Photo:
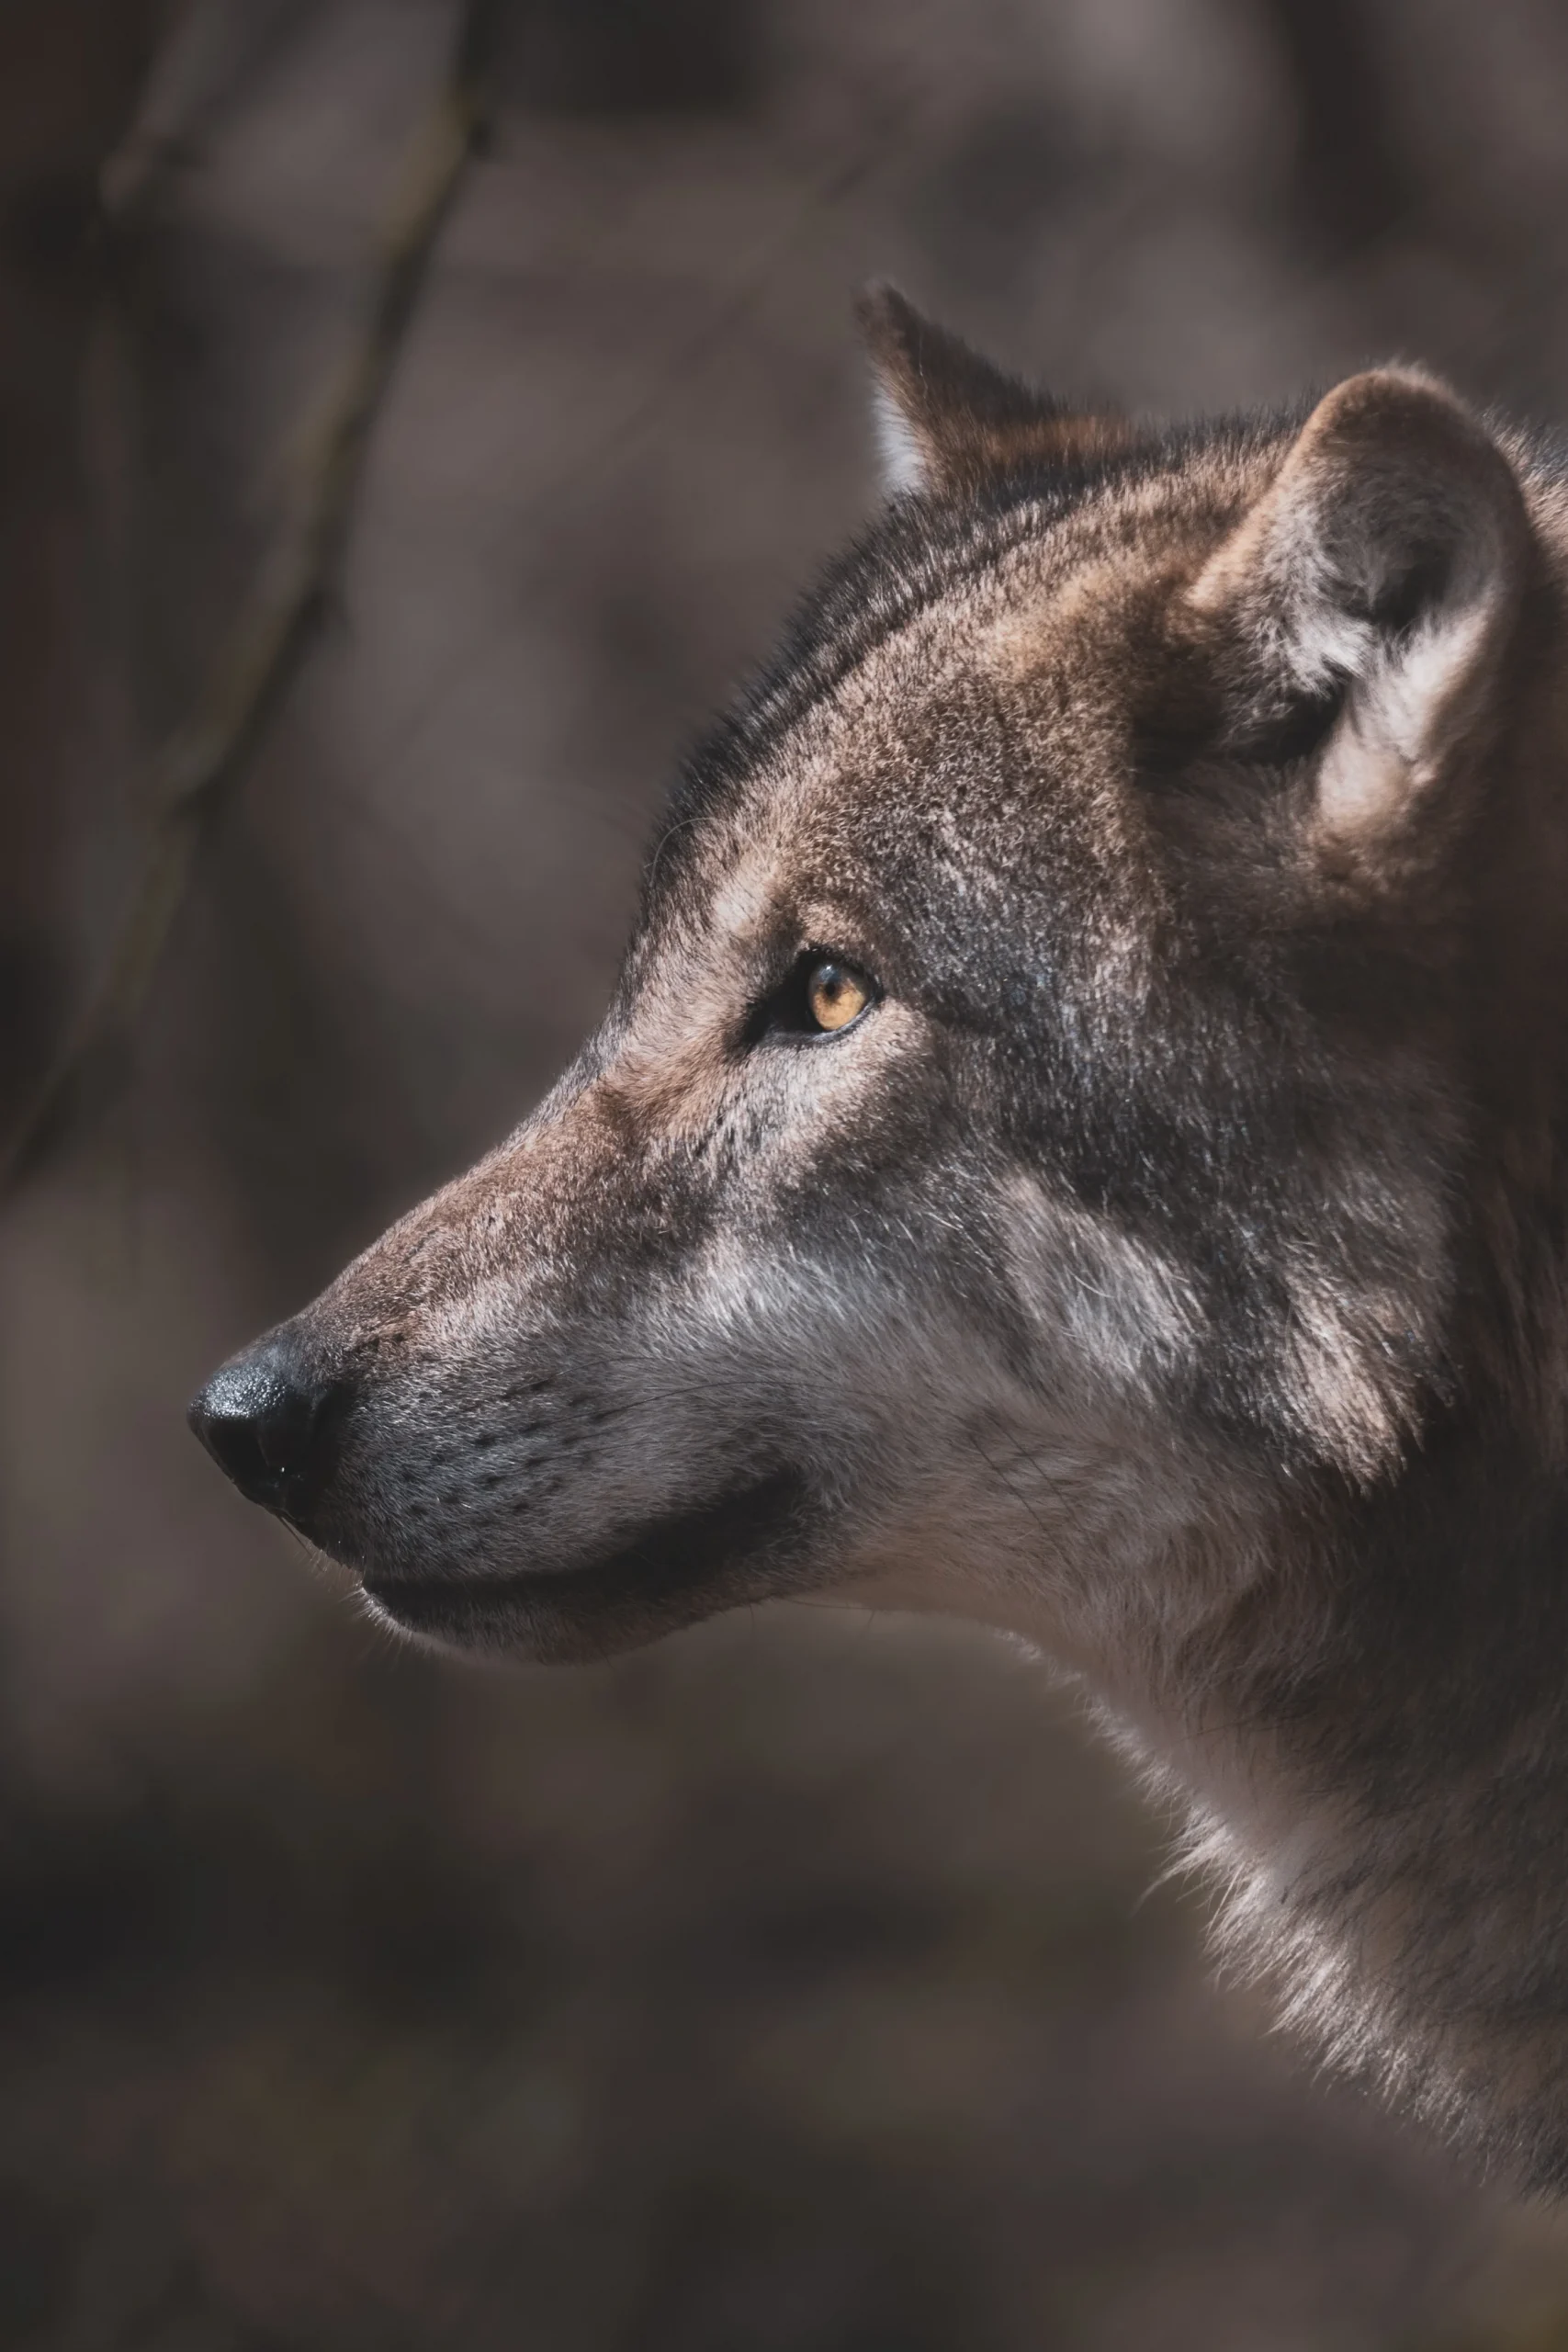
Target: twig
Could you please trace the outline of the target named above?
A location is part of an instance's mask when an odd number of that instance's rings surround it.
[[[193,159],[186,125],[212,97],[212,86],[220,78],[215,66],[231,35],[222,0],[189,0],[152,62],[144,80],[142,101],[123,137],[104,161],[98,173],[98,197],[103,224],[117,234],[140,215],[161,188],[170,171]]]
[[[782,230],[758,243],[728,288],[615,421],[553,474],[546,490],[528,503],[524,516],[536,539],[559,505],[585,484],[603,477],[660,417],[690,379],[723,344],[765,288],[776,266],[811,222],[847,197],[903,143],[915,113],[915,99],[906,91],[885,109],[880,140],[809,181]],[[454,661],[422,693],[413,707],[396,715],[397,748],[381,760],[373,754],[368,763],[383,791],[424,736],[433,720],[472,670],[494,650],[495,626],[470,634]],[[518,525],[513,514],[505,526],[513,532]],[[469,551],[483,554],[482,539]]]
[[[407,334],[439,233],[486,127],[479,73],[489,0],[468,0],[446,83],[412,142],[378,239],[378,259],[358,341],[316,406],[299,501],[219,652],[192,712],[155,757],[147,787],[148,831],[141,865],[101,978],[0,1157],[0,1194],[10,1191],[31,1168],[61,1125],[86,1070],[133,1031],[185,897],[200,843],[246,765],[315,639],[352,519],[371,435]]]

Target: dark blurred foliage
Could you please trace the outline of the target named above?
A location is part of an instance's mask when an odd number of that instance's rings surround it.
[[[499,46],[511,63],[510,87],[531,107],[604,117],[737,109],[760,96],[759,12],[751,0],[519,0]]]
[[[495,0],[484,28],[497,118],[426,287],[320,642],[202,860],[136,1044],[17,1199],[0,1234],[5,1708],[0,1768],[0,2342],[26,2352],[1382,2352],[1568,2346],[1568,2252],[1554,2224],[1484,2194],[1392,2120],[1309,2079],[1244,1993],[1208,1984],[1197,1898],[1156,1891],[1162,1833],[1034,1663],[981,1636],[796,1609],[728,1624],[590,1674],[494,1676],[389,1650],[220,1479],[183,1431],[182,1400],[212,1364],[528,1107],[603,1001],[635,888],[639,844],[681,742],[767,642],[795,589],[872,496],[849,292],[879,271],[1053,386],[1159,410],[1273,401],[1390,352],[1428,358],[1476,394],[1550,417],[1568,395],[1568,20],[1540,0]],[[310,418],[360,315],[372,244],[404,142],[443,73],[455,22],[444,0],[11,0],[0,13],[0,1110],[9,1120],[88,981],[136,857],[151,752],[182,716],[311,455]]]

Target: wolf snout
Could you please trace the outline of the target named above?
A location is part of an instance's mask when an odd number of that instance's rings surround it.
[[[270,1335],[225,1363],[194,1399],[188,1410],[189,1426],[245,1498],[289,1519],[300,1519],[330,1474],[334,1434],[346,1399],[345,1384],[312,1363],[299,1341],[285,1331]]]

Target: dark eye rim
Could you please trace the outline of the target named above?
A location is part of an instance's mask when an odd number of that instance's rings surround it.
[[[802,950],[783,979],[753,1006],[744,1028],[743,1042],[749,1046],[772,1042],[811,1046],[834,1045],[858,1028],[883,1001],[885,992],[873,974],[857,958],[828,946],[813,945]],[[865,990],[867,1002],[852,1018],[835,1030],[823,1028],[810,1011],[809,990],[812,975],[823,965],[832,965],[853,978]]]

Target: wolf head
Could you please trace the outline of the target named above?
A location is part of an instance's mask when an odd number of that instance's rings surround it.
[[[1471,1006],[1484,859],[1476,841],[1528,651],[1533,537],[1518,463],[1440,384],[1406,371],[1356,377],[1303,418],[1157,433],[1064,411],[1006,379],[882,288],[864,306],[895,491],[884,514],[805,605],[776,661],[688,765],[650,852],[636,932],[605,1022],[550,1096],[507,1142],[378,1239],[318,1301],[224,1368],[192,1408],[198,1430],[235,1480],[356,1572],[376,1614],[417,1634],[544,1659],[597,1655],[747,1600],[821,1590],[880,1592],[1023,1624],[1066,1660],[1121,1679],[1121,1652],[1246,1583],[1271,1513],[1386,1482],[1462,1380],[1474,1238],[1464,1203],[1484,1086]]]
[[[1196,1849],[1219,1866],[1230,1924],[1324,2043],[1551,2187],[1568,2187],[1568,499],[1563,468],[1416,371],[1356,376],[1302,415],[1158,433],[1065,410],[1010,382],[884,289],[865,305],[893,493],[884,515],[807,603],[775,662],[688,766],[650,853],[637,929],[604,1026],[516,1135],[378,1241],[317,1302],[220,1371],[192,1413],[236,1483],[356,1571],[375,1615],[418,1636],[540,1659],[592,1657],[764,1597],[833,1591],[961,1611],[1018,1631],[1075,1671],[1188,1800]]]

